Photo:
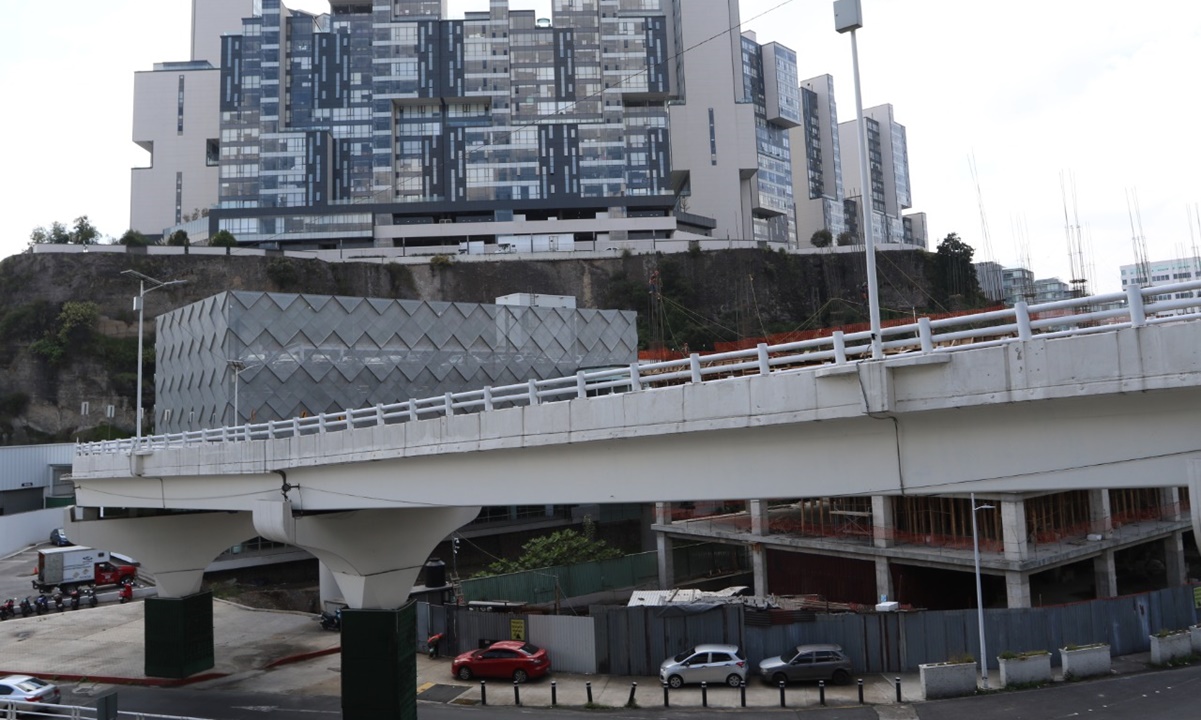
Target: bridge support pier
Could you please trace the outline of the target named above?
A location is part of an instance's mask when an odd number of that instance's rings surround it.
[[[348,720],[416,720],[416,665],[417,641],[416,602],[411,599],[400,609],[351,609],[343,611],[341,632],[342,654],[342,717]]]
[[[1116,597],[1118,592],[1115,559],[1115,551],[1111,549],[1104,551],[1094,559],[1095,594],[1097,599]]]
[[[97,508],[76,508],[74,512],[68,510],[65,525],[69,536],[84,545],[125,553],[137,559],[155,578],[159,596],[145,600],[144,639],[144,671],[147,676],[180,679],[215,667],[212,594],[200,592],[204,569],[224,550],[255,535],[250,514],[245,512],[175,513],[141,517],[100,518]]]
[[[674,571],[673,546],[672,539],[664,533],[656,533],[656,542],[659,589],[672,589],[674,585]],[[671,521],[671,503],[658,501],[655,505],[655,522],[659,525],[669,525]]]

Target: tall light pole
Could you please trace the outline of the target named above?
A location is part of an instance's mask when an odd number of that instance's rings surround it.
[[[873,224],[874,214],[870,181],[867,130],[862,101],[857,46],[856,30],[862,27],[862,15],[861,0],[834,0],[835,30],[840,33],[850,32],[851,40],[855,95],[858,123],[859,167],[861,191],[859,205],[862,212],[865,246],[868,299],[872,350],[872,359],[883,358],[882,345],[882,335],[876,266]]]
[[[234,389],[235,387],[233,406],[234,414],[232,426],[237,426],[239,422],[239,382],[241,373],[251,368],[253,366],[247,366],[244,361],[236,359],[227,359],[226,362],[228,367],[233,371],[234,377]]]
[[[979,544],[976,515],[977,511],[993,509],[992,505],[983,505],[977,506],[975,502],[974,493],[970,493],[970,500],[972,507],[972,524],[977,607],[982,683],[982,689],[989,690],[988,668],[983,608],[982,601],[982,592]]]
[[[184,284],[183,280],[160,281],[143,274],[134,270],[126,270],[121,273],[139,278],[139,294],[133,299],[133,309],[138,310],[137,381],[136,412],[135,448],[139,447],[142,433],[143,419],[143,391],[142,387],[143,377],[143,343],[144,299],[145,295],[152,291],[173,285]],[[148,282],[152,286],[146,288]]]

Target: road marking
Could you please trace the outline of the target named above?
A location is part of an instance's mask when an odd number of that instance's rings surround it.
[[[437,683],[431,682],[427,682],[417,687],[417,694],[424,692],[435,685]]]
[[[278,706],[233,706],[233,709],[237,709],[267,713],[283,709],[290,713],[302,713],[319,714],[340,715],[341,711],[302,709],[285,709]]]

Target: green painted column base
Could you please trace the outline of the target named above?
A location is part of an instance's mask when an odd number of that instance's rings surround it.
[[[416,683],[416,603],[410,600],[403,608],[392,610],[362,610],[346,609],[342,610],[341,646],[342,720],[417,720]]]
[[[144,627],[145,631],[145,675],[152,677],[182,679],[214,667],[213,597],[209,591],[180,598],[148,598],[144,601],[145,607]]]

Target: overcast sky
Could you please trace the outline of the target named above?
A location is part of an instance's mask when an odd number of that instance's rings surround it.
[[[1201,238],[1193,225],[1201,198],[1201,97],[1196,76],[1201,64],[1201,3],[1182,0],[1014,0],[864,0],[865,27],[858,32],[865,107],[892,102],[897,120],[907,127],[914,209],[927,212],[932,247],[947,233],[956,232],[977,250],[976,256],[1010,265],[1027,261],[1038,276],[1071,277],[1060,175],[1075,177],[1075,207],[1089,250],[1093,290],[1119,289],[1118,266],[1135,262],[1127,192],[1136,191],[1150,260],[1192,256]],[[58,0],[53,3],[5,3],[6,37],[0,48],[0,84],[9,99],[0,115],[0,135],[6,142],[0,185],[0,257],[22,251],[33,228],[86,214],[103,233],[117,237],[128,227],[130,168],[148,163],[148,155],[131,142],[133,73],[160,61],[188,59],[190,0]],[[834,32],[831,0],[741,0],[744,28],[756,31],[760,43],[777,41],[797,51],[801,79],[827,73],[834,75],[840,120],[855,119],[849,37]],[[968,160],[974,155],[988,228],[987,241]],[[452,13],[487,8],[486,0],[451,0]],[[284,0],[291,8],[327,10],[325,0]],[[549,9],[550,1],[514,0],[513,7]]]

